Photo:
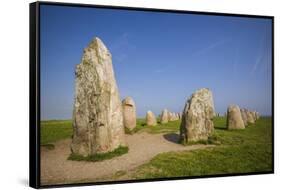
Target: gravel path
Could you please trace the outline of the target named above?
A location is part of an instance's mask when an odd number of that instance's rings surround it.
[[[53,184],[80,183],[86,182],[103,181],[107,179],[110,180],[115,173],[119,171],[130,171],[152,159],[155,156],[160,153],[172,151],[178,151],[199,149],[208,147],[210,145],[198,145],[184,146],[177,144],[178,138],[178,134],[173,133],[169,134],[149,134],[144,132],[131,135],[126,135],[127,142],[129,147],[129,152],[121,156],[99,162],[71,161],[66,159],[70,154],[70,139],[60,141],[55,144],[55,150],[49,150],[45,148],[41,148],[41,181],[42,185]]]

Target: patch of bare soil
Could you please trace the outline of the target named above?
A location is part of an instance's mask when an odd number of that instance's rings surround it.
[[[63,184],[93,182],[115,180],[114,176],[119,173],[122,175],[122,171],[131,171],[150,160],[155,156],[160,153],[174,151],[178,151],[200,149],[208,147],[213,145],[199,145],[183,146],[177,143],[178,141],[179,135],[174,133],[168,134],[149,134],[144,132],[131,135],[126,135],[126,139],[129,147],[129,152],[121,156],[99,162],[73,161],[67,159],[70,154],[70,147],[71,139],[63,140],[55,143],[55,149],[49,151],[47,148],[41,147],[41,184],[46,185]]]

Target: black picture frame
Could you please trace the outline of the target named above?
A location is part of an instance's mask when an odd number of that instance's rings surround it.
[[[115,6],[69,3],[47,2],[39,2],[41,1],[29,4],[29,33],[30,45],[29,49],[30,69],[29,84],[30,88],[29,93],[29,109],[30,107],[29,116],[29,181],[29,185],[34,188],[66,187],[73,186],[98,185],[105,184],[131,183],[142,182],[177,180],[200,178],[223,177],[232,176],[253,175],[264,174],[274,174],[274,16],[253,15],[225,13],[192,11],[182,10],[171,10],[151,8],[131,7]],[[107,9],[130,10],[138,11],[161,12],[165,12],[187,14],[200,15],[223,16],[254,18],[261,18],[270,19],[272,23],[272,80],[272,131],[272,171],[266,172],[257,172],[214,175],[203,176],[181,177],[162,178],[152,179],[132,180],[103,182],[81,183],[57,185],[41,185],[40,182],[40,26],[40,5],[51,5],[71,7],[81,7],[94,8]]]

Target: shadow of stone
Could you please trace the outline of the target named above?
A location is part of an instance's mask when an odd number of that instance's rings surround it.
[[[213,127],[217,130],[228,130],[226,126],[222,127],[215,127],[217,126]]]
[[[179,144],[180,137],[179,134],[173,133],[167,133],[169,134],[164,134],[163,136],[166,140],[174,143]]]

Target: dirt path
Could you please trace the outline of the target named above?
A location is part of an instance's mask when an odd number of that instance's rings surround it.
[[[70,139],[60,141],[55,144],[55,150],[48,150],[45,148],[41,148],[41,181],[42,185],[53,184],[58,184],[86,182],[92,182],[102,180],[106,180],[108,176],[112,176],[119,171],[129,171],[147,162],[160,153],[172,151],[192,150],[209,147],[206,145],[201,145],[183,146],[176,143],[178,140],[178,134],[173,133],[171,134],[157,134],[140,133],[132,135],[126,135],[127,142],[129,147],[129,152],[122,156],[100,162],[69,161],[67,158],[70,154],[70,150],[69,146],[71,141]]]

